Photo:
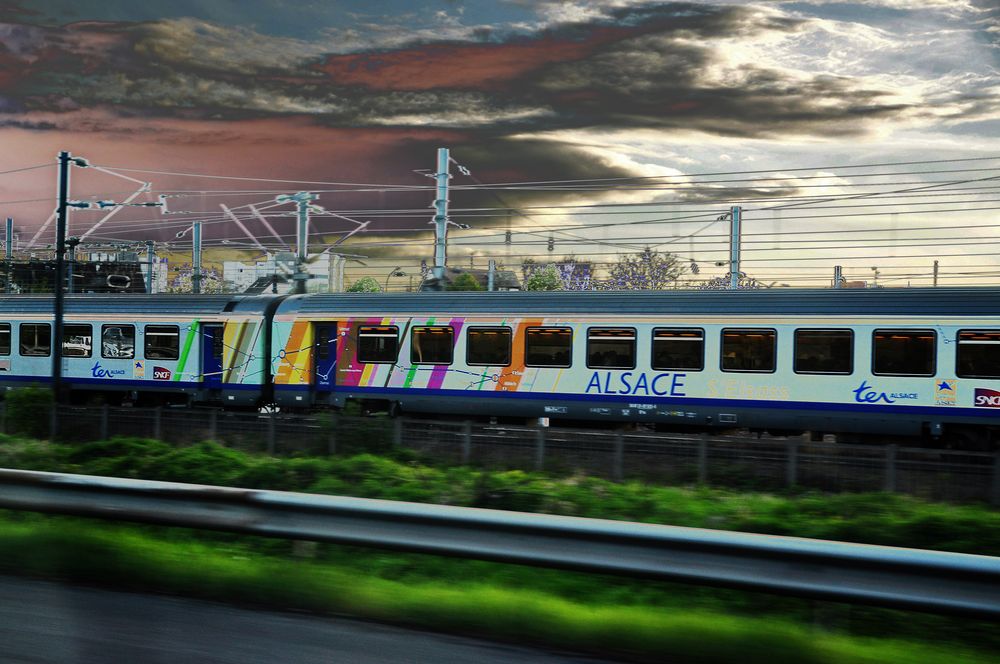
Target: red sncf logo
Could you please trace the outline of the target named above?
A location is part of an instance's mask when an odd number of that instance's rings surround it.
[[[157,366],[153,370],[153,378],[156,380],[170,380],[172,375],[170,370],[166,368]]]
[[[1000,391],[982,388],[975,388],[974,405],[977,407],[983,407],[1000,408]]]

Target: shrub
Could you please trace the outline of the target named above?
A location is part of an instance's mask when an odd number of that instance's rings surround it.
[[[6,405],[6,429],[8,433],[17,434],[37,438],[46,438],[49,433],[49,414],[53,401],[53,393],[49,388],[28,387],[15,389],[7,392],[5,399]]]

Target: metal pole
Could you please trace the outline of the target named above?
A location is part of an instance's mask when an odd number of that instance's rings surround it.
[[[153,292],[153,262],[154,242],[150,240],[146,241],[147,261],[147,293],[152,294]]]
[[[842,287],[843,278],[842,273],[842,266],[836,265],[834,268],[834,279],[833,288],[838,289]]]
[[[439,148],[437,152],[437,171],[435,175],[437,183],[436,198],[434,202],[435,214],[434,218],[435,228],[435,245],[433,275],[441,283],[445,276],[447,245],[448,206],[449,164],[449,148]]]
[[[494,259],[490,259],[488,263],[488,281],[487,290],[491,292],[495,290],[495,285],[496,263]]]
[[[70,180],[70,169],[71,157],[69,152],[61,151],[58,156],[58,190],[56,242],[56,261],[54,315],[52,350],[52,379],[53,395],[57,404],[61,399],[62,383],[62,350],[64,303],[63,284],[65,277],[64,255],[67,226],[68,195]]]
[[[939,264],[939,260],[934,260],[933,265],[933,287],[938,287]]]
[[[5,256],[6,264],[5,293],[9,294],[11,291],[11,266],[13,255],[13,217],[7,217],[6,222]]]
[[[201,293],[202,271],[202,245],[201,222],[196,220],[192,225],[193,232],[192,259],[192,292],[196,294]]]
[[[731,219],[730,240],[730,282],[729,289],[734,290],[738,289],[739,285],[740,265],[741,212],[741,207],[737,206],[732,206],[730,215]]]

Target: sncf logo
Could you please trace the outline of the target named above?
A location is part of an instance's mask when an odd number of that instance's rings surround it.
[[[974,405],[977,407],[981,407],[1000,408],[1000,391],[982,388],[975,388]]]
[[[157,366],[153,370],[153,378],[156,380],[170,380],[172,375],[170,370],[166,368]]]

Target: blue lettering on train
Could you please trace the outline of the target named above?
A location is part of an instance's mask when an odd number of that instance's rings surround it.
[[[121,369],[104,369],[99,362],[95,362],[95,364],[91,369],[92,377],[99,378],[113,378],[117,376],[124,376],[126,372]]]
[[[619,373],[594,371],[584,393],[632,395],[677,396],[683,397],[687,394],[683,391],[685,374],[660,373],[650,378],[645,372],[623,372]]]

